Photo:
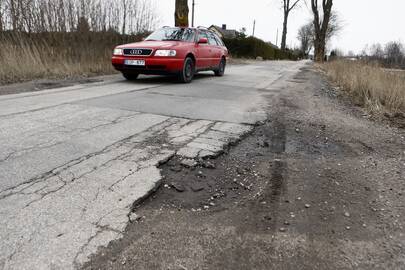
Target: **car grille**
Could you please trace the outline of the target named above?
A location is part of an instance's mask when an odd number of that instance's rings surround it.
[[[150,56],[152,53],[152,49],[144,49],[133,48],[129,49],[124,49],[124,55],[133,56]]]

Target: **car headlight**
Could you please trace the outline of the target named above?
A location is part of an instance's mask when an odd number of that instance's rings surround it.
[[[176,56],[177,53],[176,50],[157,50],[155,54],[155,56],[168,57],[172,57]]]
[[[113,52],[113,55],[123,55],[123,49],[117,48],[115,48]]]

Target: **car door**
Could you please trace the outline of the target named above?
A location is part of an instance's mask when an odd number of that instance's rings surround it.
[[[210,67],[211,67],[212,62],[211,58],[212,50],[211,45],[208,43],[204,44],[197,44],[197,56],[196,54],[197,61],[196,66],[197,64],[197,69],[206,69]],[[198,33],[198,41],[202,38],[206,38],[208,41],[208,38],[207,31],[203,30],[199,30]]]
[[[221,49],[222,51],[220,44],[218,44],[217,39],[216,39],[214,34],[210,32],[207,32],[208,37],[208,41],[211,48],[210,55],[210,66],[213,67],[218,67],[220,62],[221,56]]]

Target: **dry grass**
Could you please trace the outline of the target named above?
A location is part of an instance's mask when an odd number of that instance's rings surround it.
[[[328,76],[346,91],[354,98],[355,102],[366,107],[370,113],[377,114],[384,112],[405,112],[405,71],[390,70],[384,69],[376,65],[359,62],[339,60],[327,63],[323,67]]]
[[[114,73],[114,69],[111,65],[111,55],[113,47],[118,44],[132,41],[139,40],[139,37],[134,37],[122,36],[112,33],[89,33],[85,34],[73,33],[61,33],[29,35],[21,34],[11,34],[9,33],[0,35],[0,85],[10,83],[42,78],[88,77],[89,76]]]

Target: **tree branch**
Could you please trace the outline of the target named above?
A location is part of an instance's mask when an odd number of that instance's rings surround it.
[[[289,12],[295,8],[295,6],[302,0],[296,0],[296,2],[289,8],[288,12]]]

